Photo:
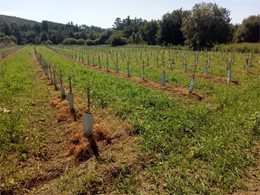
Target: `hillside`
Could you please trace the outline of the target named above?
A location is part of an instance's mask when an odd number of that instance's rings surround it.
[[[0,15],[0,31],[1,29],[0,38],[0,43],[7,43],[12,42],[19,45],[26,44],[39,44],[47,42],[54,44],[59,44],[63,42],[67,38],[83,39],[85,40],[89,38],[93,40],[97,38],[99,33],[106,31],[99,27],[94,26],[80,25],[82,26],[74,25],[71,21],[66,24],[43,20],[42,22],[38,22],[17,17],[10,16]]]
[[[20,26],[24,25],[28,25],[32,26],[39,23],[40,22],[38,22],[31,20],[26,19],[13,16],[0,15],[0,24],[5,23],[10,23],[8,24],[15,23],[16,23],[20,25]]]
[[[27,25],[31,26],[31,27],[38,24],[42,25],[42,22],[47,22],[50,28],[53,29],[63,28],[68,25],[71,25],[71,22],[69,22],[66,24],[50,21],[44,20],[41,22],[39,22],[31,20],[18,17],[13,16],[9,16],[3,15],[0,14],[0,24],[3,23],[7,23],[11,24],[12,23],[16,23],[20,26]],[[85,30],[88,31],[96,32],[97,33],[102,32],[105,30],[100,27],[95,26],[91,25],[92,26],[88,26],[84,24],[79,26],[80,28]]]
[[[129,16],[123,19],[117,16],[112,24],[113,28],[105,29],[100,28],[100,27],[74,24],[72,21],[66,24],[62,24],[50,21],[43,20],[42,22],[36,22],[15,17],[3,16],[0,22],[0,43],[14,43],[19,45],[28,44],[44,44],[55,45],[59,44],[70,45],[99,45],[110,44],[113,46],[118,46],[128,44],[171,46],[185,46],[197,50],[210,49],[219,44],[236,43],[246,42],[251,43],[259,43],[259,32],[260,16],[251,15],[243,20],[242,24],[236,25],[232,25],[229,10],[221,7],[214,3],[201,3],[196,5],[190,10],[177,9],[163,15],[160,20],[148,20],[136,17],[132,18]]]

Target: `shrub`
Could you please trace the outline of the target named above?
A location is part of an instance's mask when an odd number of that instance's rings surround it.
[[[0,35],[0,43],[8,44],[11,43],[15,43],[16,45],[17,41],[16,37],[12,36],[13,35],[9,36],[6,35],[2,33]]]
[[[85,45],[86,41],[85,40],[81,38],[82,39],[78,39],[77,41],[79,46],[80,45]]]
[[[63,40],[62,44],[67,45],[73,45],[78,44],[78,41],[74,38],[67,38]]]
[[[248,52],[252,51],[254,53],[258,53],[260,51],[259,48],[259,43],[235,43],[233,44],[225,44],[215,45],[213,49],[214,51],[214,49],[219,51],[224,50],[228,51],[231,52],[229,51],[244,52]]]
[[[51,40],[46,40],[48,41],[44,41],[40,44],[50,45],[54,45],[53,44]]]
[[[112,36],[110,39],[110,42],[112,46],[119,46],[126,45],[127,44],[127,40],[121,36],[117,35],[114,35],[116,36]]]
[[[94,41],[90,39],[87,39],[85,43],[86,43],[86,45],[90,46],[94,45]]]

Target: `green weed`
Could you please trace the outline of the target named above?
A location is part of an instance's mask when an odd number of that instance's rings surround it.
[[[105,107],[114,111],[117,116],[131,124],[135,133],[140,135],[139,142],[143,153],[153,153],[157,157],[142,174],[152,183],[158,182],[156,189],[166,192],[186,194],[193,193],[203,194],[216,193],[229,193],[235,190],[240,183],[240,179],[243,174],[243,170],[253,162],[252,154],[247,151],[259,133],[259,101],[260,81],[257,75],[249,75],[238,73],[244,65],[243,59],[247,55],[234,54],[238,59],[234,70],[238,74],[234,77],[239,81],[238,84],[218,82],[202,78],[197,80],[196,88],[209,94],[205,101],[182,101],[180,97],[171,97],[159,91],[117,76],[87,68],[77,63],[63,58],[44,47],[39,47],[38,50],[45,60],[50,62],[63,72],[67,81],[69,76],[73,76],[75,91],[85,95],[85,86],[90,85],[92,90],[93,106],[105,106],[99,102],[106,102]],[[136,193],[142,183],[135,177],[129,169],[129,174],[123,174],[118,180],[120,184],[116,190],[125,193]],[[212,62],[212,74],[222,77],[227,74],[224,65],[218,62],[219,57],[229,58],[230,53],[217,53],[201,52],[202,59],[214,55],[214,65]],[[174,74],[174,82],[178,81],[177,86],[188,86],[190,78],[186,73]],[[146,73],[150,79],[158,82],[162,70],[152,66]],[[106,47],[106,52],[116,55],[121,49],[115,50]],[[133,56],[141,51],[144,56],[150,53],[148,49],[144,49],[132,54]],[[195,53],[187,52],[191,65]],[[181,60],[184,51],[176,51],[177,58]],[[259,67],[254,65],[254,72],[259,74]],[[139,65],[131,65],[134,69],[141,70]],[[96,55],[95,50],[91,50],[90,55]],[[165,52],[164,58],[171,56]],[[123,56],[124,51],[122,50],[119,59]],[[203,70],[201,65],[198,70]],[[164,186],[159,188],[160,184]],[[155,51],[150,51],[155,54]]]

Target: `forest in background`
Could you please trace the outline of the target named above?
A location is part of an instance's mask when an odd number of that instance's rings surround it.
[[[69,22],[66,24],[62,24],[44,20],[40,22],[33,21],[16,17],[0,15],[0,43],[12,43],[20,45],[29,44],[59,44],[72,45],[76,44],[81,45],[95,45],[110,44],[113,46],[129,44],[164,45],[183,45],[188,46],[194,49],[210,48],[217,44],[249,42],[259,42],[260,15],[247,17],[243,20],[242,24],[231,24],[230,12],[228,9],[220,7],[216,4],[210,3],[200,3],[195,5],[191,10],[184,10],[180,9],[164,14],[160,20],[154,20],[148,21],[141,18],[132,18],[128,16],[124,19],[116,18],[112,29],[104,29],[94,26],[80,25]]]

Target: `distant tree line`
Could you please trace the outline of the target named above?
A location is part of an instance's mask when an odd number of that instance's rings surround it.
[[[245,42],[259,42],[260,16],[251,16],[247,18],[240,25],[234,25],[230,23],[230,11],[225,8],[220,7],[214,3],[200,3],[195,5],[191,10],[184,10],[180,9],[164,14],[160,20],[153,20],[149,21],[138,18],[131,19],[129,15],[124,19],[116,18],[112,29],[103,29],[98,27],[82,25],[82,26],[75,25],[71,22],[67,23],[66,25],[47,21],[42,21],[41,23],[19,19],[14,17],[0,16],[0,42],[13,42],[17,44],[62,44],[71,45],[75,44],[82,45],[91,45],[110,44],[114,46],[128,44],[168,45],[187,45],[195,49],[199,49],[207,47],[212,47],[216,44],[222,44],[236,42],[236,43]]]
[[[88,39],[95,40],[100,32],[104,32],[103,28],[92,26],[90,27],[85,25],[79,26],[76,24],[75,26],[72,22],[68,22],[66,25],[47,21],[43,21],[40,23],[32,21],[9,16],[0,16],[0,42],[7,42],[10,40],[15,43],[20,45],[23,44],[39,44],[46,43],[57,44],[61,44],[65,41],[66,44],[66,39],[75,39],[77,44],[81,44],[85,44],[85,40]],[[75,42],[71,42],[71,44],[75,44]]]

